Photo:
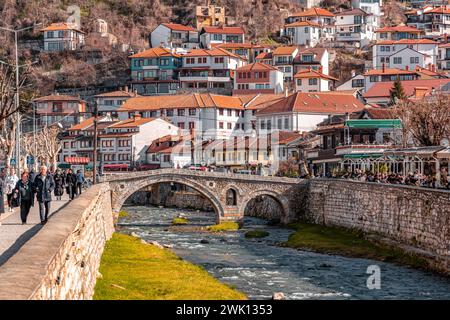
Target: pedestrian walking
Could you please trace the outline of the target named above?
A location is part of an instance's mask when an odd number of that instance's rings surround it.
[[[26,224],[29,213],[32,206],[34,206],[34,196],[32,182],[30,181],[28,172],[23,172],[21,176],[21,180],[18,181],[15,188],[13,197],[17,197],[17,202],[20,207],[20,214],[21,220],[23,225]]]
[[[16,174],[14,168],[10,168],[9,173],[6,177],[5,180],[5,192],[7,195],[7,199],[8,207],[9,212],[13,211],[13,209],[11,203],[12,198],[14,189],[19,179]]]
[[[33,184],[34,188],[33,188],[36,193],[37,200],[39,204],[39,210],[41,222],[42,226],[47,223],[50,210],[50,206],[52,199],[51,194],[55,188],[55,184],[53,178],[47,171],[47,167],[45,165],[40,167],[40,173],[36,177]]]
[[[86,181],[82,172],[80,171],[82,170],[78,170],[76,176],[76,187],[77,195],[81,195],[83,186],[85,182]]]
[[[76,176],[72,171],[72,169],[68,169],[68,170],[65,181],[66,189],[67,194],[69,195],[69,199],[72,200],[73,200],[76,194]]]
[[[0,216],[5,213],[4,200],[4,189],[5,175],[5,171],[3,168],[0,172]],[[1,224],[1,219],[0,221],[0,226]]]
[[[60,169],[58,169],[53,178],[55,183],[55,187],[54,192],[56,199],[57,200],[61,200],[61,198],[64,192],[64,178],[62,174]]]

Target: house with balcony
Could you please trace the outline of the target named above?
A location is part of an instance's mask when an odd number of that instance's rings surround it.
[[[273,60],[273,52],[263,52],[265,53],[261,53],[256,57],[255,61],[261,63],[269,65],[274,65]]]
[[[128,169],[144,163],[145,157],[145,152],[152,141],[166,135],[177,135],[179,132],[179,128],[163,119],[143,118],[138,114],[129,119],[123,120],[112,120],[108,116],[98,118],[97,131],[99,141],[98,148],[98,155],[100,170]],[[86,157],[92,160],[94,151],[93,147],[94,133],[94,118],[90,118],[68,129],[68,134],[62,138],[62,153],[61,151],[62,162],[66,162],[67,157]]]
[[[274,130],[293,131],[298,132],[311,131],[321,122],[330,115],[341,115],[362,110],[364,108],[364,104],[351,94],[347,93],[329,92],[319,92],[315,93],[297,92],[296,93],[277,101],[264,108],[258,110],[256,114],[257,127],[258,133],[270,132]]]
[[[146,151],[146,166],[150,166],[155,169],[164,168],[182,168],[187,165],[193,163],[192,158],[193,147],[192,135],[167,135],[153,141]]]
[[[401,143],[402,131],[402,125],[400,120],[393,118],[389,109],[373,108],[366,108],[360,111],[351,114],[331,116],[318,125],[316,129],[311,132],[321,137],[321,142],[318,147],[311,149],[306,152],[306,156],[310,171],[314,176],[330,176],[337,171],[345,170],[352,171],[357,167],[364,171],[369,170],[376,171],[372,164],[369,160],[375,160],[383,156],[383,153]]]
[[[78,97],[66,95],[54,94],[42,97],[33,100],[34,109],[36,114],[36,123],[38,127],[47,126],[58,123],[60,123],[65,129],[79,123],[90,116],[91,111],[87,110],[87,106],[86,102]]]
[[[241,56],[232,53],[226,50],[219,48],[215,48],[210,50],[202,49],[195,49],[182,56],[182,68],[179,69],[179,80],[183,91],[213,91],[219,93],[231,93],[233,88],[233,80],[235,76],[235,70],[243,66],[247,61]]]
[[[288,37],[291,43],[297,45],[302,45],[310,47],[314,47],[321,41],[322,31],[322,26],[315,22],[311,21],[300,21],[285,25],[282,31],[282,35]]]
[[[206,26],[215,26],[222,25],[226,24],[226,20],[225,9],[224,7],[214,5],[209,3],[208,1],[208,5],[202,6],[203,5],[196,6],[196,28],[199,29]]]
[[[284,47],[279,47],[274,50],[272,54],[272,58],[273,60],[272,65],[277,68],[283,73],[285,82],[289,82],[293,81],[293,59],[297,56],[299,49],[297,46],[282,46]]]
[[[153,30],[150,35],[150,44],[152,48],[162,47],[171,49],[176,48],[188,49],[199,48],[200,45],[199,40],[199,31],[191,26],[187,26],[179,24],[171,23],[162,23]]]
[[[353,70],[351,76],[349,79],[345,80],[336,87],[336,91],[355,91],[359,93],[363,91],[365,86],[365,79],[363,74],[361,73],[358,74],[354,71]]]
[[[113,119],[118,117],[117,113],[117,109],[125,103],[128,99],[139,96],[136,92],[129,90],[127,86],[123,90],[119,90],[111,92],[104,93],[94,96],[95,101],[96,101],[99,114],[110,115]]]
[[[85,43],[85,33],[80,29],[78,25],[71,23],[63,22],[65,23],[53,23],[49,26],[40,30],[43,34],[44,38],[44,51],[50,52],[71,51],[79,50]]]
[[[248,62],[248,63],[252,63],[256,62],[256,57],[263,53],[267,53],[271,51],[270,47],[268,46],[250,43],[224,43],[213,46],[216,48],[220,48],[228,51],[236,55],[244,57]]]
[[[318,71],[311,69],[303,69],[296,73],[294,77],[295,87],[295,92],[320,92],[329,91],[334,89],[334,84],[338,79],[322,73],[320,68]]]
[[[383,65],[381,69],[375,69],[369,70],[363,74],[364,78],[364,92],[366,92],[374,85],[379,82],[393,82],[397,80],[404,81],[415,80],[419,79],[419,74],[414,70],[409,70],[393,68],[387,68]]]
[[[300,33],[305,32],[314,31],[314,40],[317,35],[321,42],[332,41],[335,37],[335,15],[327,10],[322,8],[312,8],[307,10],[295,13],[287,18],[285,20],[285,26],[281,33],[283,35],[291,37],[293,44],[302,45],[308,45],[303,41],[308,40]],[[315,46],[317,43],[311,39],[311,44],[308,46]],[[299,22],[309,22],[309,25],[304,23],[299,25]],[[306,29],[308,28],[314,28],[314,30]],[[313,37],[310,33],[309,37]]]
[[[260,93],[265,94],[278,94],[284,92],[284,87],[283,72],[276,68],[275,67],[257,62],[236,69],[236,75],[234,79],[234,84],[233,95],[240,94],[256,94]]]
[[[421,8],[413,10],[408,11],[405,15],[407,16],[407,25],[416,27],[424,31],[427,36],[436,36],[445,35],[450,33],[450,6],[443,6],[435,7],[428,5]]]
[[[353,9],[336,13],[336,41],[358,47],[363,47],[367,45],[372,41],[375,40],[375,30],[378,26],[372,20],[374,16],[358,8]]]
[[[352,8],[359,9],[360,9],[370,15],[370,22],[375,29],[377,29],[381,24],[381,16],[384,14],[382,10],[383,2],[383,0],[352,0],[351,2]]]
[[[445,43],[447,44],[440,44],[438,47],[438,68],[445,71],[450,70],[450,43]]]
[[[387,68],[408,69],[413,71],[416,67],[427,68],[430,66],[436,66],[437,62],[438,48],[438,43],[429,39],[405,39],[401,40],[395,41],[388,40],[376,42],[373,47],[373,69],[380,69],[383,65]]]
[[[419,39],[423,37],[424,31],[411,26],[399,25],[400,26],[386,27],[380,28],[375,30],[376,36],[376,41],[386,41],[384,40],[396,41],[406,39]]]
[[[207,26],[203,27],[200,33],[200,41],[202,48],[209,49],[213,48],[215,45],[225,43],[245,43],[245,32],[242,27],[230,27],[221,25],[223,26]]]
[[[208,93],[192,93],[190,94],[168,95],[163,98],[156,96],[138,97],[129,99],[122,107],[118,109],[119,118],[124,120],[131,118],[136,114],[140,114],[144,118],[163,118],[188,133],[192,130],[196,131],[199,138],[206,140],[211,139],[225,139],[232,135],[241,135],[246,132],[252,132],[253,129],[250,117],[245,114],[246,108],[245,104],[251,104],[252,97],[245,99],[239,97],[219,95]]]
[[[323,74],[328,75],[329,73],[329,53],[328,49],[324,48],[312,48],[304,47],[299,49],[296,56],[293,60],[293,69],[294,75],[301,70],[306,70],[310,69],[318,71],[320,68]]]
[[[176,93],[180,86],[178,79],[177,69],[181,66],[182,62],[181,55],[177,54],[166,48],[159,47],[149,49],[130,56],[131,66],[131,83],[132,89],[141,95],[149,95],[172,94]]]

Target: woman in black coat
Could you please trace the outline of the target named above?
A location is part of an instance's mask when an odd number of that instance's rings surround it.
[[[1,214],[5,213],[4,198],[4,192],[3,194],[4,186],[5,173],[3,168],[0,173],[0,217],[1,215]],[[0,224],[1,226],[1,221]]]
[[[18,198],[17,201],[20,205],[20,213],[22,224],[26,224],[27,218],[29,214],[31,207],[34,206],[34,195],[32,182],[29,180],[29,176],[27,172],[23,172],[21,176],[21,180],[18,181],[13,191],[13,197]]]
[[[54,178],[55,186],[54,192],[56,199],[57,200],[61,200],[61,198],[64,192],[64,178],[60,170],[57,170],[57,171],[53,178]]]
[[[65,183],[66,187],[66,191],[69,196],[70,200],[73,200],[76,194],[76,176],[72,171],[71,169],[68,169],[68,172],[66,176]]]

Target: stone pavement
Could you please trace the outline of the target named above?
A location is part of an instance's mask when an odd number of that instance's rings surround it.
[[[34,207],[31,208],[26,225],[22,225],[20,217],[20,208],[15,208],[13,213],[6,212],[0,216],[0,266],[2,265],[13,255],[31,238],[41,229],[39,214],[39,207],[36,201]],[[51,205],[50,220],[52,215],[59,209],[67,203],[68,203],[68,196],[64,195],[61,201],[56,201],[54,197]]]

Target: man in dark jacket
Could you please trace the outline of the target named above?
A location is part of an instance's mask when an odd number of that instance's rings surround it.
[[[48,221],[48,217],[50,210],[50,204],[52,200],[51,194],[55,187],[55,185],[52,175],[48,174],[46,166],[41,166],[39,174],[34,178],[33,188],[36,193],[37,200],[39,204],[39,210],[41,222],[42,226]]]

